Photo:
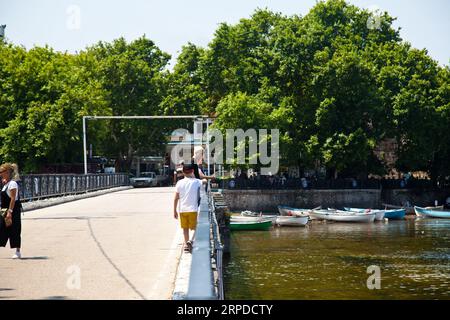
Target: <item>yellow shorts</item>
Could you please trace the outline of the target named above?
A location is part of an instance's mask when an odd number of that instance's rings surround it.
[[[184,212],[180,213],[180,218],[181,228],[186,229],[190,228],[189,229],[193,230],[196,228],[197,222],[197,212]]]

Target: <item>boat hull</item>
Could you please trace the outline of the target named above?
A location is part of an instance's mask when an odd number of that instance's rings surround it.
[[[405,213],[412,214],[414,214],[414,207],[406,206],[408,207],[403,206],[393,205],[383,203],[382,206],[383,207],[387,210],[396,210],[401,209],[405,210]]]
[[[375,221],[381,221],[384,219],[385,215],[385,210],[376,210],[370,209],[356,208],[352,208],[346,207],[344,208],[346,211],[362,213],[366,212],[370,212],[375,213]]]
[[[233,231],[257,230],[268,230],[270,229],[272,225],[272,221],[268,220],[263,221],[255,222],[250,221],[230,222],[230,230]]]
[[[278,205],[278,210],[281,216],[303,216],[309,214],[309,212],[313,209],[296,208],[285,206]],[[314,209],[319,209],[322,207],[318,207]]]
[[[329,211],[325,210],[319,211],[315,210],[310,214],[315,218],[321,220],[326,220],[338,222],[352,222],[367,223],[375,221],[375,213],[365,213],[349,212],[341,211],[343,212],[333,211]]]
[[[417,216],[422,217],[433,218],[450,219],[450,211],[443,211],[427,209],[420,207],[415,206],[414,208]]]
[[[384,218],[393,219],[402,219],[404,218],[406,213],[405,209],[396,209],[392,210],[385,210]]]
[[[304,226],[308,223],[309,219],[309,216],[305,215],[306,216],[280,216],[276,219],[275,223],[280,226],[290,226],[295,227]]]
[[[277,216],[273,215],[268,215],[256,216],[249,216],[235,215],[231,215],[230,217],[230,221],[233,222],[258,222],[270,220],[273,224],[276,220]]]
[[[375,221],[382,221],[384,219],[385,215],[385,211],[383,210],[377,210],[379,211],[375,211]]]

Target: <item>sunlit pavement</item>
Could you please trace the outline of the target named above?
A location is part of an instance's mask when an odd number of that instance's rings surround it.
[[[181,252],[182,236],[178,221],[173,218],[172,212],[174,188],[152,188],[132,189],[28,212],[22,217],[22,260],[12,260],[13,251],[8,246],[0,249],[0,299],[170,299],[172,294],[176,270]]]

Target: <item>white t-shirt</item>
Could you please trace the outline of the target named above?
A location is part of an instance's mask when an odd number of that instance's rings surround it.
[[[202,184],[201,180],[194,178],[185,177],[177,182],[176,187],[176,192],[179,193],[179,212],[197,212],[198,208],[198,201],[200,197],[200,189]]]
[[[11,180],[6,184],[3,186],[2,191],[4,191],[6,190],[8,196],[11,197],[11,191],[12,189],[16,189],[16,199],[17,201],[19,196],[18,193],[18,185],[16,181]]]

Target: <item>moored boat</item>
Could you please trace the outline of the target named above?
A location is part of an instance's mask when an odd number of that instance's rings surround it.
[[[429,210],[433,210],[444,211],[443,208],[444,210],[444,205],[439,205],[441,206],[430,206],[423,208]]]
[[[268,230],[270,229],[272,225],[272,221],[268,220],[263,220],[261,221],[231,221],[230,224],[230,229],[231,231],[250,230]]]
[[[261,215],[261,213],[254,212],[249,210],[246,210],[241,212],[241,216],[257,217]]]
[[[385,215],[385,210],[373,210],[370,212],[374,212],[375,214],[375,220],[378,221],[382,221],[384,219]]]
[[[444,211],[433,209],[428,209],[416,206],[414,207],[416,215],[420,217],[439,218],[446,218],[450,219],[450,211]]]
[[[266,220],[270,220],[273,224],[274,223],[277,217],[276,215],[271,215],[251,216],[246,216],[237,214],[230,216],[230,221],[235,222],[245,221],[254,222],[258,222]]]
[[[278,208],[278,210],[281,216],[293,216],[298,215],[302,216],[308,213],[312,210],[321,208],[320,206],[316,208],[312,209],[298,208],[294,208],[292,207],[279,205]]]
[[[385,218],[392,219],[402,219],[405,217],[406,211],[405,209],[395,209],[393,210],[385,210],[384,215]]]
[[[295,216],[278,216],[276,219],[275,223],[280,226],[304,226],[308,223],[309,219],[308,215],[299,216],[301,215],[297,215]]]
[[[313,210],[310,215],[316,219],[321,220],[326,220],[340,222],[363,222],[367,223],[369,222],[373,222],[375,218],[375,213],[370,212],[366,213],[354,212],[349,211],[331,210]]]
[[[387,210],[401,209],[405,210],[405,213],[412,214],[414,214],[414,207],[408,205],[404,206],[393,205],[384,203],[382,203],[382,207],[384,207],[386,211]]]
[[[344,207],[344,210],[354,212],[364,213],[365,212],[370,212],[375,213],[375,220],[377,221],[381,221],[384,219],[385,215],[385,210],[371,209],[356,208]]]

